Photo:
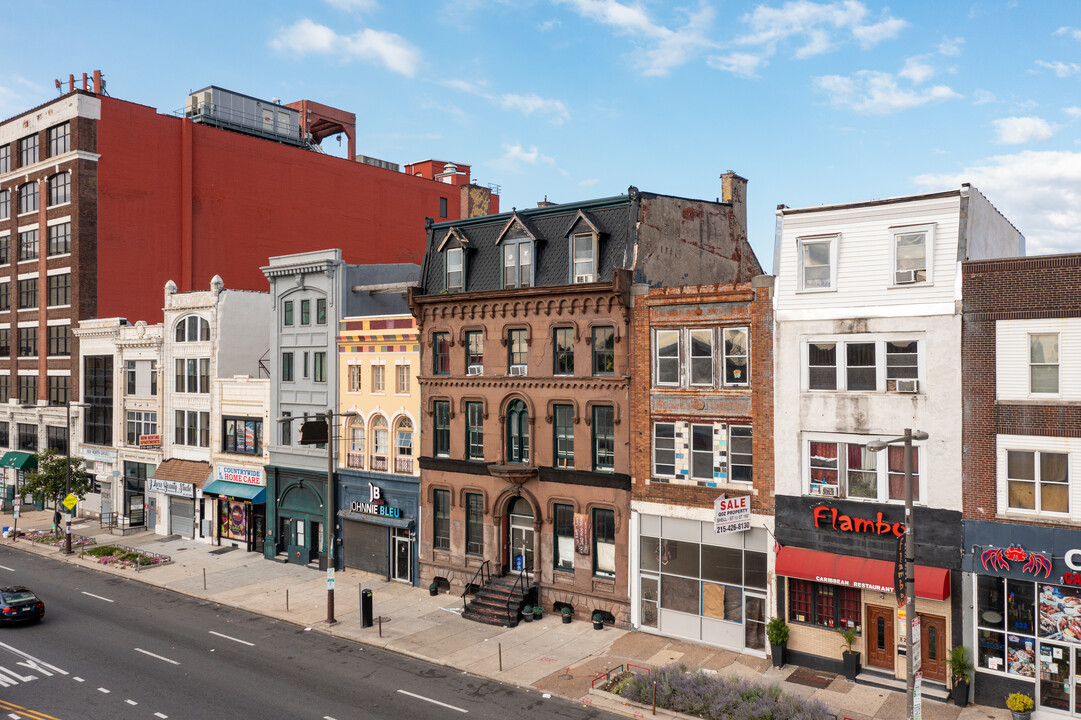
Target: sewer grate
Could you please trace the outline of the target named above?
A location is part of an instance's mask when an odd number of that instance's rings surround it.
[[[828,687],[836,678],[835,674],[816,671],[808,668],[799,667],[786,678],[787,681],[806,686],[820,689]]]
[[[222,547],[211,551],[207,554],[214,555],[221,555],[233,551],[237,549],[236,547],[228,546],[226,547]]]
[[[157,539],[156,541],[160,543],[173,541],[181,539],[181,536],[176,534],[172,534]]]

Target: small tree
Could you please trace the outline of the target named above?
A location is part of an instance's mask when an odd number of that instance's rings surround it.
[[[21,488],[21,492],[50,501],[56,507],[60,507],[60,501],[65,497],[68,487],[68,477],[66,471],[67,456],[58,454],[52,447],[37,453],[37,469],[26,472]],[[84,460],[78,457],[70,457],[70,492],[82,500],[92,488],[92,477],[86,472]]]

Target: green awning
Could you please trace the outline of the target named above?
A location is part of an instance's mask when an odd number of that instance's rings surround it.
[[[211,496],[226,497],[251,501],[254,504],[264,504],[266,500],[266,486],[255,486],[221,480],[214,480],[202,487],[203,496]]]
[[[9,468],[14,468],[20,470],[33,470],[37,469],[37,461],[36,454],[19,451],[8,451],[0,461],[0,467]]]

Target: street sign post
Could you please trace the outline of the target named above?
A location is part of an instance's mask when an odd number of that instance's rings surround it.
[[[921,676],[922,659],[921,630],[920,616],[917,613],[912,619],[912,647],[910,650],[912,654],[912,666],[916,679]]]
[[[78,502],[78,497],[71,493],[70,493],[62,500],[62,503],[69,511],[73,510]]]
[[[913,707],[913,711],[912,720],[922,720],[922,672],[916,672],[914,676]]]

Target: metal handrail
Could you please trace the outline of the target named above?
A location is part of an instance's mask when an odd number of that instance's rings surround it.
[[[523,569],[519,573],[519,575],[511,589],[506,602],[506,614],[508,626],[511,624],[512,618],[510,608],[511,600],[515,595],[515,591],[521,582],[522,589],[522,593],[524,596],[525,584],[525,569],[523,565]]]
[[[465,597],[471,593],[471,588],[476,587],[475,582],[480,575],[481,577],[481,588],[491,582],[490,561],[485,559],[478,568],[471,580],[465,586],[461,596],[463,600],[463,612],[467,607]]]

